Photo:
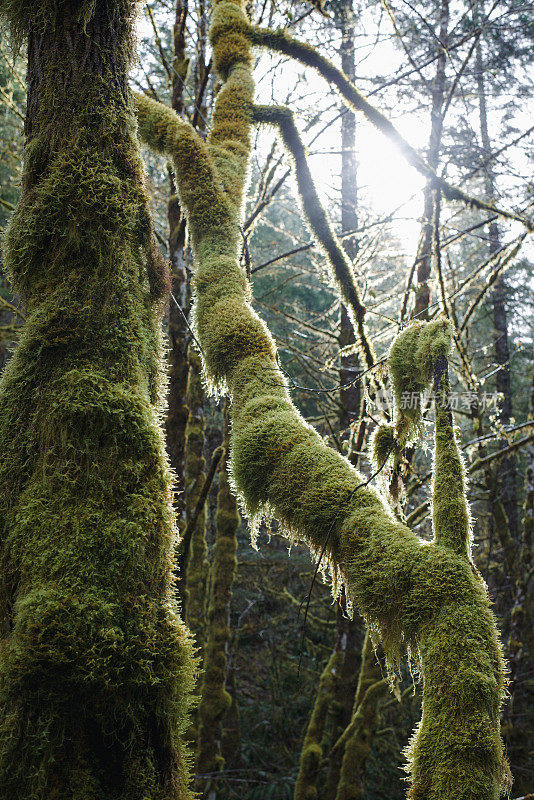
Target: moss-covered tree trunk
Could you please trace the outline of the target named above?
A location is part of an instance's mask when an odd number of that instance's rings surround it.
[[[345,607],[345,597],[338,599],[335,648],[342,653],[342,661],[333,681],[332,700],[328,715],[326,727],[332,744],[338,739],[350,720],[357,679],[357,671],[360,655],[363,626],[357,618],[348,618]],[[356,231],[358,224],[358,191],[356,145],[356,115],[345,108],[341,120],[341,229],[344,234],[354,234],[343,239],[343,247],[353,262],[358,252],[358,241]],[[358,352],[342,355],[339,376],[341,388],[339,413],[340,439],[347,442],[347,457],[354,466],[358,466],[359,456],[365,434],[365,422],[363,412],[362,385],[357,378],[361,368]],[[340,55],[342,69],[350,80],[355,81],[355,51],[356,17],[353,0],[343,0],[339,5],[339,29],[341,33]],[[325,800],[334,800],[341,766],[342,751],[333,755],[329,762],[325,788]],[[355,345],[356,340],[353,327],[346,309],[342,303],[341,307],[339,344],[340,350]]]
[[[331,758],[335,758],[337,753],[341,753],[342,759],[335,800],[361,800],[364,796],[364,781],[365,768],[370,755],[379,720],[378,703],[387,691],[387,683],[382,679],[381,668],[375,654],[369,634],[367,633],[364,642],[351,722],[337,744]]]
[[[321,675],[311,715],[304,738],[300,757],[299,768],[294,793],[294,800],[316,800],[319,796],[317,785],[319,773],[324,753],[322,745],[327,714],[332,700],[332,693],[335,676],[342,663],[342,653],[334,649]]]
[[[186,399],[188,410],[188,418],[185,433],[185,494],[186,518],[189,525],[195,513],[197,503],[206,479],[204,451],[205,429],[204,406],[205,398],[202,385],[200,356],[190,343],[188,350],[189,369],[188,373]],[[209,569],[207,544],[205,535],[206,525],[205,503],[200,510],[193,529],[186,561],[184,602],[185,618],[189,628],[197,638],[197,642],[200,648],[204,640],[207,593],[206,589]]]
[[[226,689],[229,645],[231,633],[230,626],[230,609],[233,585],[237,568],[237,531],[239,520],[236,500],[230,489],[227,471],[228,458],[226,454],[229,448],[228,414],[226,409],[224,444],[226,451],[220,472],[217,499],[215,544],[210,573],[210,588],[207,618],[207,630],[199,711],[195,771],[200,777],[199,787],[205,797],[215,797],[216,779],[214,774],[224,767],[224,759],[221,752],[222,722],[232,704],[232,698]]]
[[[165,286],[164,270],[154,246],[127,84],[135,3],[126,0],[65,3],[46,0],[31,3],[0,0],[15,33],[28,36],[28,102],[23,190],[6,239],[6,267],[29,315],[17,351],[4,372],[0,389],[0,539],[3,639],[0,654],[0,795],[11,800],[74,798],[81,800],[174,800],[188,797],[186,761],[180,740],[192,670],[190,646],[173,604],[172,555],[175,540],[169,474],[158,418],[161,412],[162,378],[159,321]]]
[[[343,601],[340,597],[337,608],[336,633],[335,649],[341,654],[341,662],[333,680],[333,684],[331,702],[326,723],[326,731],[328,735],[328,747],[332,747],[350,721],[358,673],[358,665],[361,655],[362,633],[363,626],[360,620],[347,617]],[[334,800],[336,793],[342,761],[343,750],[339,749],[329,758],[327,775],[324,793],[325,800]]]

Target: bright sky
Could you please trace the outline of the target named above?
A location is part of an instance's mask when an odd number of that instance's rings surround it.
[[[406,161],[397,148],[361,115],[357,115],[356,153],[358,164],[359,194],[364,202],[379,218],[390,214],[396,209],[400,209],[396,215],[400,219],[393,229],[408,256],[414,256],[420,231],[419,219],[422,209],[422,190],[425,180]],[[287,60],[277,71],[277,79],[273,83],[272,73],[269,67],[272,62],[269,57],[261,59],[256,70],[258,100],[263,103],[273,102],[273,95],[278,101],[283,103],[288,93],[288,87],[297,84],[300,78],[305,77],[299,85],[302,92],[310,95],[311,103],[323,103],[327,91],[325,81],[311,69],[305,69]],[[341,140],[339,120],[327,130],[310,148],[310,166],[318,188],[327,207],[331,197],[339,198],[341,159]],[[404,137],[417,148],[424,149],[427,143],[429,121],[416,114],[405,114],[397,119],[390,117]],[[398,55],[392,52],[392,48],[384,47],[384,54],[390,63],[381,62],[381,74],[392,73],[398,64]],[[316,129],[311,133],[303,133],[304,142],[310,142]],[[381,104],[378,97],[372,101],[380,110]],[[332,104],[333,96],[328,98],[328,105]],[[367,70],[371,68],[368,61]]]

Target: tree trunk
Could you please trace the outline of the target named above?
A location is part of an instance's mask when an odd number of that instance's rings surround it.
[[[345,744],[336,748],[343,756],[335,800],[361,800],[364,796],[364,786],[363,781],[366,765],[370,755],[379,720],[378,703],[388,690],[387,683],[382,678],[381,667],[376,657],[369,634],[367,632],[362,650],[361,665],[350,728],[345,732]]]
[[[239,523],[237,504],[229,485],[227,471],[228,460],[225,454],[219,475],[219,486],[217,498],[216,527],[216,537],[210,575],[210,593],[208,610],[206,643],[198,720],[197,750],[195,767],[197,775],[216,773],[224,767],[224,759],[221,754],[222,722],[232,703],[232,698],[226,689],[228,652],[230,637],[230,607],[237,566],[237,530]],[[207,780],[200,779],[199,788],[205,798],[214,791],[216,780],[212,777]],[[229,447],[228,412],[226,409],[224,445],[227,453]]]
[[[326,723],[330,741],[334,743],[350,721],[361,649],[362,625],[356,618],[347,618],[344,596],[338,600],[334,651],[339,653],[339,666],[333,677],[331,700]],[[359,380],[349,387],[345,385],[355,379],[361,369],[358,354],[341,356],[340,381],[340,405],[339,409],[340,439],[347,442],[347,456],[353,465],[357,466],[365,428],[362,404],[362,389]],[[356,148],[356,116],[346,108],[341,118],[341,228],[343,233],[355,232],[358,226],[357,203],[358,192]],[[355,81],[355,15],[352,0],[342,0],[340,8],[341,45],[340,52],[342,69],[350,80]],[[328,771],[324,793],[327,800],[333,800],[336,793],[343,754],[342,750],[329,760]],[[356,338],[346,307],[341,303],[339,346],[341,350],[355,344]],[[357,233],[344,239],[344,247],[350,259],[354,261],[358,252]]]
[[[201,363],[200,356],[190,343],[188,350],[189,369],[187,383],[186,399],[188,410],[188,418],[185,434],[185,494],[186,516],[188,524],[195,513],[196,506],[206,478],[205,471],[204,445],[205,435],[204,403],[205,398],[201,380]],[[183,593],[183,610],[188,627],[196,637],[198,647],[201,651],[204,643],[207,596],[207,584],[209,569],[206,535],[206,512],[204,504],[198,515],[192,534],[186,561],[185,582],[185,593]]]
[[[510,700],[506,709],[504,726],[514,764],[525,765],[527,769],[517,771],[517,775],[514,785],[518,793],[526,792],[531,784],[528,766],[531,762],[534,745],[533,718],[529,694],[529,680],[534,662],[534,633],[531,626],[534,615],[533,564],[534,530],[534,444],[530,443],[526,449],[525,492],[523,527],[521,545],[519,554],[518,575],[514,591],[508,647],[509,663],[509,688]],[[534,371],[530,392],[529,419],[534,421]]]
[[[346,108],[341,118],[342,157],[341,170],[341,226],[343,234],[356,230],[358,223],[357,208],[356,116]],[[342,441],[347,441],[347,453],[352,462],[352,453],[357,449],[354,445],[356,424],[361,421],[362,403],[361,384],[357,381],[352,385],[340,390],[340,435]],[[355,15],[353,9],[353,0],[343,0],[340,11],[342,39],[341,46],[341,55],[342,69],[350,80],[355,80]],[[339,346],[341,351],[356,342],[355,335],[346,307],[341,303]],[[341,356],[340,384],[344,386],[356,377],[360,369],[359,357],[355,354]],[[354,260],[358,251],[358,243],[355,235],[344,239],[344,247],[350,259]],[[354,453],[354,464],[357,464],[358,455]]]
[[[333,683],[331,701],[326,724],[330,746],[334,744],[350,722],[357,682],[358,666],[361,659],[362,625],[356,618],[348,618],[342,603],[338,600],[337,611],[336,638],[334,651],[340,654],[340,664],[334,676]],[[325,800],[333,800],[336,796],[344,750],[340,749],[329,759],[328,771],[324,793]]]
[[[322,672],[310,719],[303,742],[300,759],[299,769],[294,792],[294,800],[314,800],[318,797],[317,782],[323,755],[322,744],[327,714],[332,701],[333,685],[336,673],[342,662],[342,653],[335,649]]]
[[[507,290],[505,280],[501,276],[496,283],[492,296],[494,333],[495,338],[494,345],[495,360],[498,367],[496,375],[496,389],[502,396],[499,406],[499,421],[505,426],[509,426],[513,415],[509,342],[506,303]],[[482,146],[481,155],[484,162],[484,179],[486,195],[489,201],[495,201],[495,179],[491,165],[491,144],[489,135],[484,67],[481,43],[479,39],[476,48],[476,70],[479,105],[480,130]],[[501,461],[498,475],[496,479],[497,487],[494,491],[503,504],[507,519],[511,538],[517,545],[519,538],[519,523],[517,501],[517,462],[514,455],[509,455]],[[497,222],[491,222],[488,227],[490,257],[501,249],[500,233]]]
[[[157,800],[189,797],[186,762],[180,740],[193,668],[189,643],[174,607],[171,560],[175,540],[169,474],[158,418],[162,408],[159,327],[166,282],[163,266],[155,249],[127,84],[132,36],[133,3],[100,0],[71,4],[43,2],[10,5],[13,26],[28,33],[28,73],[27,142],[22,193],[7,236],[6,266],[28,314],[19,346],[3,374],[0,390],[0,494],[1,593],[4,636],[0,653],[0,795],[17,800],[77,797],[81,800],[142,797]]]
[[[428,180],[424,192],[424,204],[421,234],[417,254],[417,281],[415,302],[413,317],[420,321],[428,319],[430,300],[430,280],[432,269],[432,263],[434,232],[440,221],[435,212],[437,200],[436,190]],[[427,161],[435,173],[439,164],[443,126],[443,108],[445,92],[449,18],[449,0],[442,0],[440,7],[439,39],[438,43],[439,51],[436,63],[436,71],[431,94],[431,130],[427,154]]]
[[[170,463],[176,477],[176,505],[178,525],[182,532],[186,524],[184,491],[185,485],[185,433],[188,411],[185,398],[188,372],[187,351],[189,336],[186,320],[188,300],[187,283],[187,273],[184,254],[185,234],[185,221],[182,216],[173,175],[171,178],[170,194],[167,213],[169,228],[169,249],[172,283],[168,319],[169,345],[169,367],[168,410],[166,420],[166,440]],[[176,0],[173,34],[173,46],[171,106],[179,116],[183,110],[183,87],[187,72],[188,60],[186,56],[185,27],[187,16],[187,2]]]

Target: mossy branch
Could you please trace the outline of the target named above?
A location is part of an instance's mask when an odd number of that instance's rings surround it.
[[[194,531],[200,514],[205,505],[212,483],[221,459],[224,454],[224,448],[218,447],[213,452],[211,459],[209,468],[207,472],[193,512],[187,525],[180,543],[179,570],[179,574],[185,574],[185,570],[187,566],[187,562],[190,543]]]
[[[502,209],[492,203],[473,196],[454,186],[438,175],[400,133],[390,120],[370,103],[339,68],[317,51],[314,47],[291,36],[284,30],[274,30],[251,27],[250,32],[251,41],[255,44],[284,54],[316,70],[330,84],[336,87],[349,107],[361,113],[385,136],[397,146],[405,158],[415,169],[435,186],[440,188],[447,200],[461,202],[470,207],[489,212],[508,219],[519,221],[530,231],[534,231],[534,223],[522,215]]]
[[[299,193],[304,211],[312,232],[326,253],[338,291],[351,317],[353,328],[357,333],[367,368],[372,367],[376,361],[375,353],[367,333],[364,320],[366,309],[362,302],[352,266],[339,240],[333,231],[316,189],[307,160],[305,148],[295,122],[293,112],[288,107],[254,106],[254,121],[277,126],[285,146],[293,158]]]
[[[227,196],[233,205],[240,211],[248,175],[250,144],[250,124],[252,120],[252,106],[254,94],[254,83],[251,70],[252,54],[248,33],[249,24],[247,16],[240,2],[215,0],[213,10],[210,32],[210,41],[213,48],[214,68],[224,83],[217,95],[213,113],[212,126],[208,139],[208,146]]]
[[[433,471],[433,494],[432,513],[435,543],[452,549],[467,558],[471,556],[471,519],[467,499],[467,490],[464,463],[456,441],[452,414],[450,408],[450,391],[447,361],[445,355],[439,355],[434,363],[435,443]]]
[[[203,353],[206,377],[215,386],[227,385],[232,402],[232,478],[250,520],[258,519],[263,512],[274,512],[289,534],[306,542],[316,555],[326,548],[335,584],[345,583],[347,595],[369,622],[374,636],[384,643],[390,662],[395,661],[403,642],[408,643],[419,660],[424,680],[422,720],[411,747],[412,799],[417,800],[496,800],[506,773],[499,731],[499,709],[504,686],[502,655],[484,584],[466,557],[436,543],[428,544],[396,520],[384,500],[342,456],[328,448],[316,431],[306,424],[291,401],[285,380],[278,367],[276,348],[268,330],[249,304],[249,285],[238,260],[239,228],[235,203],[227,198],[224,180],[219,179],[207,148],[195,140],[192,151],[179,143],[173,154],[180,202],[188,218],[195,257],[195,325]],[[236,63],[246,65],[249,53],[243,51],[243,21],[239,15],[237,40],[230,25],[214,46],[224,57],[220,75],[224,81]],[[434,362],[444,344],[440,337],[422,335],[420,353],[427,383],[432,379]],[[232,14],[238,3],[222,2],[217,7]],[[404,349],[411,365],[410,347]]]

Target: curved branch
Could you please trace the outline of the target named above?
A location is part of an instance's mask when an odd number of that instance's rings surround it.
[[[351,264],[341,244],[330,225],[327,215],[318,195],[307,161],[305,148],[294,120],[294,116],[290,109],[285,107],[254,106],[254,121],[277,126],[287,149],[293,157],[297,182],[302,205],[311,229],[327,255],[338,290],[352,319],[353,326],[358,335],[367,367],[372,367],[377,360],[365,328],[364,318],[366,309],[362,302]]]
[[[370,103],[365,98],[340,69],[318,52],[315,48],[288,35],[286,31],[255,28],[251,28],[250,33],[251,41],[255,44],[282,53],[295,59],[319,72],[326,81],[336,87],[349,107],[360,112],[384,135],[397,146],[404,157],[419,173],[432,182],[435,187],[439,187],[446,198],[451,201],[459,201],[470,207],[495,213],[505,218],[520,221],[530,232],[534,231],[534,222],[519,214],[498,208],[494,204],[475,197],[452,185],[436,173],[400,133],[390,120]]]

